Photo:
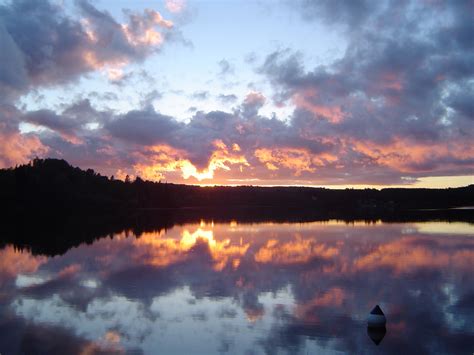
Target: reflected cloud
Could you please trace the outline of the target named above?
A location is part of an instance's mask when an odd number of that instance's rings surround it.
[[[385,336],[387,331],[386,332],[386,327],[370,328],[371,327],[367,328],[367,333],[371,340],[377,345],[379,345]]]
[[[19,274],[28,273],[32,273],[38,270],[41,265],[47,262],[47,258],[42,256],[32,256],[29,252],[16,249],[12,246],[6,246],[5,248],[0,250],[0,288],[8,280],[15,277]]]
[[[51,258],[33,256],[27,251],[19,251],[9,246],[0,251],[3,258],[19,265],[18,270],[2,263],[2,275],[7,275],[12,282],[2,284],[3,302],[11,317],[29,322],[37,332],[45,325],[67,328],[80,335],[80,349],[86,353],[103,352],[124,353],[137,350],[146,353],[218,353],[222,348],[242,353],[251,348],[257,353],[283,353],[343,351],[349,353],[371,353],[380,348],[389,355],[404,351],[424,353],[436,345],[442,352],[455,353],[467,350],[472,342],[472,314],[474,240],[459,233],[441,237],[416,224],[346,224],[338,222],[298,224],[245,224],[235,221],[228,224],[210,223],[176,226],[168,230],[135,234],[126,232],[72,249],[62,256]],[[379,302],[386,313],[389,336],[365,333],[367,310]],[[187,334],[184,341],[175,341],[181,334]],[[424,339],[420,343],[409,339]]]
[[[317,257],[327,259],[335,256],[340,252],[337,248],[318,243],[315,239],[310,239],[303,240],[297,234],[297,240],[293,242],[281,243],[277,240],[273,239],[269,240],[265,246],[259,249],[255,256],[255,261],[262,263],[288,264],[301,263],[305,263]]]
[[[181,239],[177,240],[154,234],[143,234],[133,243],[138,247],[135,251],[139,254],[136,257],[145,263],[156,266],[165,266],[187,259],[189,251],[201,243],[207,247],[214,263],[214,269],[218,271],[222,270],[230,263],[234,269],[238,267],[240,263],[240,258],[245,255],[250,245],[249,243],[237,245],[232,245],[230,239],[216,240],[212,229],[204,229],[200,227],[191,233],[188,229],[184,229],[181,233]]]
[[[85,355],[101,353],[126,354],[125,349],[120,345],[121,335],[114,331],[107,331],[102,338],[87,345],[85,347],[81,352],[80,355]]]
[[[359,269],[373,270],[377,268],[386,267],[390,267],[397,273],[404,273],[418,271],[425,269],[445,269],[453,265],[460,269],[472,269],[474,266],[474,249],[468,250],[448,250],[449,243],[439,243],[435,241],[413,237],[404,237],[400,239],[380,246],[375,249],[375,250],[356,260],[354,266]],[[427,243],[432,244],[427,248]]]

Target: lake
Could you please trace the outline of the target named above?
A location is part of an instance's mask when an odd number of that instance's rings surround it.
[[[216,223],[204,222],[135,234],[131,231],[124,231],[70,249],[64,254],[55,256],[33,255],[30,251],[7,245],[0,250],[0,351],[1,355],[22,353],[57,354],[132,353],[141,354],[310,354],[318,353],[389,354],[459,353],[470,354],[474,353],[474,225],[462,222],[374,223],[333,221],[304,223]],[[386,329],[368,332],[366,320],[371,309],[378,303],[387,317]]]

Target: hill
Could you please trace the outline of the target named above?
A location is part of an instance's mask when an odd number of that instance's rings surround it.
[[[50,211],[63,214],[68,213],[94,214],[101,213],[114,213],[127,210],[168,208],[192,208],[281,207],[291,210],[310,210],[331,215],[397,213],[413,210],[430,209],[443,209],[466,206],[474,206],[474,185],[458,188],[436,189],[356,189],[334,190],[322,188],[300,187],[268,187],[248,186],[228,187],[224,186],[204,187],[147,181],[137,178],[134,182],[115,180],[101,175],[90,169],[84,170],[72,166],[64,160],[52,159],[36,159],[28,164],[0,170],[0,193],[1,209],[9,214],[40,213]]]
[[[396,189],[332,190],[321,188],[297,187],[259,187],[251,186],[229,187],[204,187],[152,182],[139,179],[125,182],[102,176],[91,170],[82,170],[69,164],[65,160],[49,159],[36,159],[28,164],[8,169],[0,169],[0,209],[3,231],[0,241],[0,246],[11,243],[20,248],[26,247],[36,253],[53,255],[64,253],[68,248],[125,230],[132,230],[136,236],[143,232],[170,228],[177,224],[195,223],[203,219],[221,222],[236,220],[242,223],[269,222],[298,222],[321,221],[337,218],[350,223],[355,220],[394,222],[437,220],[474,222],[473,210],[453,209],[453,207],[474,206],[474,186],[446,189]]]

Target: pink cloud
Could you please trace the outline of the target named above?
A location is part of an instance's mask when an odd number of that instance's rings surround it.
[[[340,106],[336,105],[325,105],[318,103],[318,94],[316,90],[309,89],[300,91],[294,94],[292,98],[294,103],[296,107],[304,109],[310,112],[316,116],[314,117],[321,117],[327,120],[332,123],[338,123],[344,119],[345,115]]]
[[[23,164],[27,163],[36,156],[44,156],[48,153],[49,149],[47,146],[43,145],[38,137],[34,135],[21,134],[17,132],[11,133],[2,132],[2,124],[0,121],[0,168],[7,168],[19,164]]]
[[[185,0],[166,0],[165,2],[165,6],[167,9],[169,11],[173,13],[178,13],[182,12],[186,8],[186,4]]]

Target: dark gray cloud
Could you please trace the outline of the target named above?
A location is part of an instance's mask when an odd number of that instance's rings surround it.
[[[105,354],[110,353],[111,355],[112,351],[107,352],[106,349],[102,349],[98,346],[93,347],[91,342],[78,336],[69,330],[59,326],[52,326],[47,324],[35,325],[28,322],[21,318],[8,315],[0,323],[0,342],[2,345],[2,349],[6,354],[25,353],[72,354],[78,354],[84,351],[89,351],[93,350]]]
[[[192,94],[191,97],[198,100],[205,100],[209,98],[210,93],[208,91],[204,90],[202,91],[197,91]]]
[[[119,68],[116,72],[115,76],[109,77],[109,81],[110,83],[119,87],[125,87],[129,85],[135,85],[140,83],[144,83],[150,86],[155,86],[157,81],[153,76],[144,69],[140,70],[133,70],[122,72]]]
[[[471,83],[465,83],[456,89],[451,91],[447,99],[446,98],[446,103],[450,108],[454,109],[457,113],[470,120],[474,120],[474,85]]]
[[[330,64],[308,63],[301,52],[285,49],[275,51],[264,58],[257,71],[272,85],[273,91],[268,97],[257,91],[250,92],[240,104],[234,94],[212,93],[219,101],[233,106],[228,110],[203,112],[194,107],[190,118],[166,116],[160,113],[158,101],[162,93],[155,89],[155,79],[145,71],[116,72],[114,82],[121,85],[147,80],[151,91],[141,94],[140,108],[119,114],[111,110],[96,110],[87,99],[63,106],[57,111],[43,109],[29,112],[3,105],[0,131],[4,140],[2,166],[25,160],[38,152],[67,159],[78,166],[85,162],[100,167],[101,160],[106,162],[105,170],[130,169],[137,164],[146,165],[168,152],[170,162],[187,159],[198,168],[207,168],[218,148],[239,156],[249,164],[246,172],[231,171],[239,176],[276,182],[295,181],[302,183],[401,183],[415,180],[420,176],[472,174],[474,151],[470,142],[474,139],[473,106],[474,55],[472,37],[471,4],[463,1],[439,4],[406,1],[402,3],[357,1],[344,3],[298,1],[292,5],[306,20],[336,25],[334,31],[342,30],[348,44],[344,55]],[[14,70],[0,69],[0,89],[8,100],[36,86],[67,82],[89,71],[120,61],[140,61],[160,49],[139,35],[147,29],[160,29],[165,41],[171,25],[150,9],[141,13],[125,12],[126,24],[120,24],[108,13],[97,9],[88,2],[80,1],[76,5],[84,18],[82,22],[66,15],[60,6],[24,0],[0,6],[0,36],[8,51],[0,53],[5,63]],[[274,115],[263,115],[265,105],[270,99],[279,106],[291,105],[296,108],[284,122]],[[23,122],[49,129],[22,137],[27,148],[18,155],[15,140],[21,138],[18,127]],[[234,73],[233,65],[225,58],[219,62],[221,76]],[[195,99],[209,99],[209,91],[198,91],[191,96]],[[166,146],[167,152],[153,150],[156,145]],[[23,34],[34,32],[31,38]],[[102,97],[113,99],[113,94]]]
[[[163,93],[158,91],[159,90],[154,89],[143,96],[141,100],[141,106],[146,108],[147,107],[153,104],[154,101],[159,100],[163,97]]]
[[[255,116],[257,115],[260,108],[262,108],[266,101],[266,99],[264,95],[258,92],[250,92],[246,97],[241,107],[242,107],[242,113],[244,117],[250,117]]]
[[[115,137],[140,145],[152,145],[169,141],[173,141],[173,135],[180,129],[181,125],[176,120],[171,117],[159,114],[149,107],[147,110],[137,111],[131,111],[124,115],[120,116],[106,124],[105,128]]]
[[[233,94],[221,94],[217,97],[219,101],[226,104],[233,103],[236,101],[237,101],[237,96]]]
[[[4,98],[5,101],[16,95],[16,93],[20,92],[28,85],[27,75],[27,71],[25,67],[25,61],[20,50],[16,45],[14,41],[6,30],[4,24],[0,22],[0,43],[2,43],[2,49],[0,53],[0,61],[2,64],[0,67],[0,96]]]
[[[245,62],[249,64],[254,64],[257,60],[257,54],[254,52],[249,52],[251,53],[247,53],[244,57]]]
[[[424,171],[458,169],[466,174],[473,165],[470,156],[461,152],[474,138],[472,98],[474,71],[474,61],[472,36],[468,36],[472,28],[472,4],[467,1],[444,3],[429,3],[407,2],[400,3],[355,1],[351,2],[319,2],[301,1],[292,5],[309,21],[335,23],[349,30],[347,50],[342,58],[328,65],[316,65],[308,71],[303,63],[302,53],[285,50],[278,50],[268,55],[259,70],[271,80],[280,101],[294,103],[297,108],[292,117],[292,126],[305,132],[307,136],[336,138],[346,146],[346,156],[357,151],[370,160],[413,173]],[[459,142],[455,153],[452,149],[451,142]],[[404,165],[403,159],[411,160]]]
[[[230,149],[237,143],[239,151],[235,153],[244,157],[253,169],[241,174],[246,177],[268,179],[268,166],[272,167],[273,180],[299,178],[310,183],[314,177],[313,173],[317,171],[317,178],[324,181],[357,183],[406,182],[402,177],[407,175],[393,166],[386,166],[381,159],[394,159],[391,152],[382,154],[382,158],[357,149],[356,141],[353,146],[346,143],[338,130],[325,120],[314,120],[312,113],[298,109],[290,122],[284,122],[274,117],[269,118],[257,114],[265,99],[260,93],[251,93],[232,113],[219,111],[207,112],[197,111],[187,123],[159,113],[152,106],[122,114],[94,109],[88,100],[79,101],[59,113],[49,110],[25,112],[14,110],[10,112],[10,134],[18,134],[17,128],[18,122],[27,122],[50,130],[34,134],[36,145],[48,150],[48,156],[65,158],[74,164],[95,168],[109,175],[115,174],[118,169],[128,169],[138,164],[151,164],[155,158],[168,154],[168,159],[188,159],[199,169],[206,168],[216,149],[216,142],[222,142]],[[395,156],[413,171],[435,171],[450,172],[455,166],[458,172],[468,173],[473,162],[471,156],[457,156],[458,152],[446,153],[435,153],[421,159],[412,161],[404,156],[402,152]],[[154,146],[166,146],[179,151],[168,153],[149,149]],[[368,132],[358,134],[363,138],[371,133]],[[313,133],[325,130],[325,136]],[[334,132],[334,136],[327,138],[328,132]],[[91,128],[93,122],[96,126]]]
[[[235,69],[234,70],[234,66],[228,61],[229,60],[223,59],[218,62],[219,68],[219,75],[223,76],[229,74],[233,74]]]
[[[383,1],[357,0],[349,1],[340,1],[322,0],[318,1],[308,0],[298,0],[290,3],[290,6],[298,8],[305,20],[312,21],[322,21],[328,24],[343,24],[350,28],[356,27],[361,25],[369,18],[374,9],[387,2]]]
[[[23,122],[27,122],[38,126],[45,127],[62,134],[78,137],[82,135],[85,125],[89,123],[102,123],[107,121],[109,117],[109,113],[105,112],[100,112],[92,107],[89,99],[84,99],[72,104],[64,109],[64,111],[59,114],[54,111],[45,109],[27,112],[18,119]]]
[[[100,101],[113,101],[118,100],[119,97],[118,96],[116,93],[109,91],[101,93],[96,91],[91,91],[93,92],[89,92],[87,96],[90,99],[96,99]]]
[[[2,64],[0,71],[0,95],[4,100],[13,99],[35,86],[62,84],[75,79],[85,73],[100,69],[107,65],[118,65],[122,63],[141,61],[151,54],[158,51],[166,32],[172,31],[171,23],[161,18],[160,14],[152,10],[147,10],[142,14],[125,12],[128,22],[122,26],[107,12],[100,11],[87,1],[78,1],[76,5],[81,15],[81,20],[68,16],[62,7],[47,1],[20,0],[0,5],[0,35],[2,46],[1,56]],[[154,31],[157,37],[151,38],[143,37],[144,31]]]

